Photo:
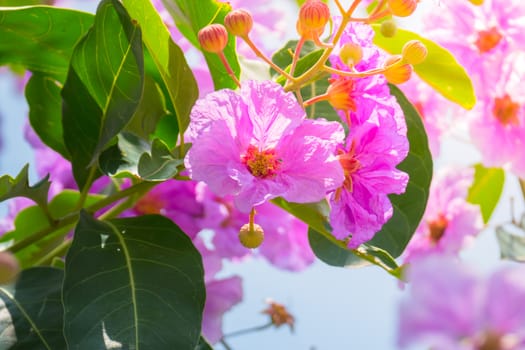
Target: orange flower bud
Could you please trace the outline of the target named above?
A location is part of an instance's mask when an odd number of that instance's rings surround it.
[[[428,51],[425,45],[418,40],[410,40],[403,46],[402,53],[403,59],[407,62],[413,65],[418,64],[424,61],[427,56]]]
[[[357,44],[353,43],[345,43],[342,47],[340,51],[339,56],[343,62],[344,63],[349,66],[355,65],[361,61],[363,54],[361,46]]]
[[[244,247],[252,249],[259,247],[262,243],[264,239],[264,232],[261,226],[257,224],[253,224],[253,232],[250,228],[250,224],[246,224],[241,227],[238,237],[241,243]]]
[[[401,55],[395,55],[389,57],[385,63],[385,67],[387,67],[384,73],[383,73],[388,82],[394,84],[400,84],[405,82],[409,80],[411,76],[413,69],[411,65],[407,63],[405,63]]]
[[[485,0],[470,0],[468,1],[477,6],[478,6],[482,5],[484,1]]]
[[[299,18],[299,22],[301,22],[301,27],[310,30],[314,30],[323,29],[326,24],[330,18],[330,10],[326,4],[319,0],[308,0],[300,7]]]
[[[233,35],[241,37],[247,35],[251,31],[253,24],[253,19],[251,15],[247,10],[240,9],[229,12],[224,19],[224,24],[229,33]]]
[[[217,53],[222,52],[226,45],[228,40],[228,34],[225,27],[220,24],[212,24],[204,27],[198,32],[198,39],[201,46],[204,51],[213,53]]]
[[[380,30],[381,34],[385,37],[390,37],[388,38],[395,36],[395,35],[397,31],[397,25],[394,20],[390,19],[386,20],[381,23]]]
[[[393,15],[400,17],[406,17],[411,15],[415,10],[417,6],[417,0],[388,0],[388,5]]]

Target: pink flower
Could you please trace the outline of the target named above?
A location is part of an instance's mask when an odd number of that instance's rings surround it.
[[[391,114],[384,114],[385,110],[372,105],[367,105],[362,107],[360,112],[369,116],[369,120],[361,124],[352,125],[344,147],[338,148],[338,156],[345,173],[345,180],[342,186],[330,194],[330,202],[332,209],[330,215],[330,222],[333,228],[333,233],[337,238],[342,239],[351,236],[349,247],[354,248],[371,239],[393,215],[393,209],[388,195],[393,193],[399,194],[404,192],[408,181],[408,175],[394,168],[406,157],[408,150],[408,141],[406,137],[406,125],[400,125],[400,120],[396,120]],[[394,99],[391,103],[398,104]]]
[[[198,100],[191,113],[190,134],[194,142],[185,159],[186,166],[194,180],[206,182],[211,190],[219,196],[234,195],[236,207],[243,212],[249,212],[253,207],[279,196],[293,202],[313,202],[324,198],[326,192],[339,187],[344,178],[342,169],[334,153],[336,145],[342,142],[344,135],[343,129],[339,123],[319,119],[313,120],[305,119],[305,112],[295,99],[292,93],[285,93],[280,85],[270,81],[248,81],[241,86],[239,93],[227,89],[211,93],[203,99]]]
[[[460,109],[454,104],[443,97],[427,84],[420,79],[414,74],[408,82],[399,85],[403,92],[419,113],[422,119],[428,138],[430,150],[435,157],[439,156],[440,146],[440,142],[442,135],[448,131],[453,124],[450,116],[452,110],[457,113],[456,118],[467,112]]]
[[[351,22],[346,27],[330,58],[330,62],[332,66],[340,70],[361,72],[373,69],[379,68],[386,59],[386,55],[375,46],[372,41],[374,36],[374,32],[370,25],[361,23]],[[346,90],[347,96],[343,104],[348,107],[345,109],[340,109],[334,105],[343,121],[347,121],[347,113],[351,124],[364,122],[368,116],[358,110],[366,106],[369,110],[371,105],[379,105],[383,108],[387,107],[392,104],[388,102],[391,97],[389,89],[386,80],[382,74],[377,74],[368,77],[360,78],[354,78],[332,75],[331,89],[335,94]],[[362,59],[351,68],[339,58],[342,47],[347,44],[356,44],[361,48],[362,54]],[[340,17],[335,17],[335,30],[339,27]],[[403,118],[401,111],[398,109],[401,118]],[[398,112],[392,110],[391,113]]]
[[[479,206],[467,202],[468,190],[473,181],[474,169],[466,168],[460,170],[449,168],[445,168],[435,177],[431,185],[429,199],[425,213],[422,220],[404,253],[404,262],[410,262],[414,259],[437,252],[451,255],[455,255],[471,241],[483,228],[483,224]]]
[[[525,89],[523,89],[523,82],[525,78],[525,68],[523,64],[525,57],[525,52],[516,52],[506,57],[501,67],[496,67],[500,75],[498,79],[493,82],[487,94],[486,98],[479,103],[474,111],[476,117],[471,118],[470,125],[471,135],[473,142],[482,153],[483,163],[489,166],[506,166],[519,177],[525,177]]]
[[[473,80],[478,98],[483,99],[484,92],[499,75],[498,66],[502,58],[512,51],[517,48],[524,49],[525,37],[525,23],[522,19],[525,15],[525,7],[521,0],[510,0],[503,3],[496,0],[485,0],[481,6],[476,6],[467,1],[456,1],[442,2],[438,8],[434,8],[424,17],[425,31],[429,37],[451,51],[458,59],[461,64],[466,68]]]
[[[407,296],[400,306],[399,323],[399,344],[403,347],[418,343],[423,344],[437,350],[478,350],[483,349],[516,350],[525,349],[525,315],[522,311],[525,307],[525,284],[523,279],[525,268],[521,265],[510,265],[493,273],[489,278],[483,278],[459,261],[447,256],[434,255],[420,261],[409,268],[408,275],[411,287]]]

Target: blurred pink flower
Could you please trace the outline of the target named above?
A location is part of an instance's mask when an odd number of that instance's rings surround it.
[[[446,133],[453,125],[451,118],[452,113],[457,113],[458,119],[461,114],[466,114],[466,111],[461,109],[456,105],[443,97],[414,74],[409,81],[398,86],[417,110],[421,116],[427,135],[431,152],[434,157],[438,156],[440,152],[440,142],[442,135]]]
[[[503,3],[496,0],[485,0],[481,6],[476,6],[467,1],[453,1],[443,2],[437,7],[432,8],[423,19],[426,35],[452,52],[458,60],[467,70],[473,81],[478,99],[483,99],[485,94],[499,74],[498,66],[503,58],[513,50],[525,48],[525,4],[520,0],[510,0]]]
[[[506,166],[519,177],[525,177],[525,90],[523,83],[525,76],[525,67],[523,63],[525,59],[525,52],[515,52],[506,57],[502,65],[497,69],[500,75],[497,80],[493,81],[485,99],[478,104],[473,112],[475,115],[470,121],[471,136],[474,143],[482,153],[483,163],[489,166]]]
[[[455,255],[471,241],[483,228],[483,223],[479,206],[468,203],[467,198],[469,188],[473,182],[474,168],[455,169],[451,168],[443,168],[434,178],[431,185],[429,198],[426,210],[423,218],[414,235],[408,245],[403,255],[405,263],[433,253],[439,253]]]
[[[361,124],[352,125],[344,147],[338,149],[338,156],[345,173],[345,180],[342,186],[330,194],[330,202],[332,209],[330,215],[330,221],[335,236],[340,239],[351,236],[349,247],[354,248],[371,239],[393,215],[393,209],[388,194],[400,194],[404,192],[408,181],[408,175],[394,168],[407,156],[409,146],[406,134],[406,126],[397,124],[399,121],[389,114],[383,114],[381,109],[371,105],[366,105],[360,110],[369,116],[369,120]],[[394,98],[393,103],[397,103]]]
[[[495,272],[488,278],[483,278],[460,261],[448,256],[434,255],[422,260],[410,267],[408,274],[410,289],[408,294],[400,305],[398,342],[403,348],[415,344],[423,344],[435,350],[476,350],[487,349],[510,350],[521,350],[525,348],[525,313],[521,312],[525,307],[525,283],[523,278],[525,271],[524,265],[510,265]]]
[[[292,93],[285,93],[280,85],[270,81],[248,81],[243,84],[238,93],[227,89],[211,93],[203,99],[198,100],[191,113],[190,134],[194,142],[185,159],[186,166],[193,180],[206,182],[211,190],[219,196],[234,195],[235,206],[242,212],[249,212],[253,207],[279,196],[293,202],[313,202],[324,198],[326,192],[340,186],[344,178],[342,169],[334,153],[336,145],[342,142],[344,135],[343,129],[339,123],[319,119],[313,120],[305,119],[304,109],[298,104]]]
[[[316,260],[308,242],[307,225],[282,209],[271,203],[264,203],[256,208],[255,222],[264,228],[264,241],[257,251],[249,250],[240,243],[238,236],[240,227],[248,222],[249,215],[241,212],[235,208],[232,196],[218,197],[212,194],[202,182],[204,198],[203,203],[206,209],[206,215],[200,222],[201,227],[214,231],[212,241],[213,249],[218,255],[228,259],[237,260],[252,255],[266,259],[273,265],[279,268],[294,271],[303,270]]]
[[[222,268],[222,259],[213,251],[208,249],[200,238],[196,237],[192,241],[201,254],[203,261],[205,275],[204,276],[206,291],[206,300],[203,315],[202,328],[202,332],[205,338],[211,343],[216,343],[223,337],[222,326],[223,315],[243,300],[242,279],[238,276],[217,279],[216,275]]]

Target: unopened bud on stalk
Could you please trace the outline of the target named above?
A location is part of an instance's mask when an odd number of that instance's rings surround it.
[[[361,61],[363,54],[361,46],[357,44],[353,43],[345,43],[342,47],[340,51],[339,56],[343,62],[344,63],[349,66],[355,65],[359,63]]]
[[[249,223],[242,226],[238,236],[240,241],[243,246],[247,248],[254,249],[260,246],[264,239],[264,232],[261,226],[257,224],[253,223],[253,230],[250,230],[250,225]]]
[[[406,17],[411,15],[415,10],[417,6],[417,0],[388,0],[388,5],[393,15],[400,17]]]
[[[20,271],[20,267],[18,262],[16,258],[11,253],[7,252],[0,252],[0,285],[4,284],[8,284],[14,282]]]
[[[316,30],[323,29],[329,20],[330,18],[330,12],[329,8],[326,4],[319,0],[308,0],[300,7],[299,17],[300,27],[309,30]]]
[[[383,74],[389,83],[396,84],[400,84],[405,82],[409,80],[411,76],[413,70],[412,66],[404,61],[402,55],[395,55],[388,58],[385,63],[385,67],[388,67]]]
[[[425,45],[418,40],[410,40],[403,46],[402,53],[403,59],[407,62],[413,65],[418,64],[424,61],[427,56],[428,51]]]
[[[248,11],[242,9],[238,9],[232,11],[228,13],[224,19],[224,24],[229,33],[233,35],[242,37],[248,35],[252,28],[253,24],[253,19],[251,15]]]
[[[226,29],[223,25],[219,24],[212,24],[204,27],[198,32],[198,40],[201,46],[204,51],[214,53],[218,53],[223,51],[228,41],[228,33]]]
[[[390,19],[386,20],[381,23],[380,30],[381,34],[385,37],[390,37],[388,38],[395,36],[395,35],[397,31],[397,25],[394,20]]]

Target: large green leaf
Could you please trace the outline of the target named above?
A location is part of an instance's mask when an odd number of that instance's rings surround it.
[[[471,109],[475,105],[476,101],[475,94],[472,83],[464,68],[460,65],[452,54],[444,48],[430,40],[422,37],[417,34],[410,31],[398,28],[396,34],[393,38],[384,37],[380,32],[380,25],[377,24],[373,26],[375,32],[374,43],[388,52],[392,54],[397,54],[401,53],[403,45],[410,40],[419,40],[427,47],[428,55],[424,62],[414,66],[414,70],[420,78],[426,82],[446,98],[458,104],[467,109]]]
[[[24,197],[32,200],[43,208],[47,208],[47,200],[49,188],[51,183],[48,180],[49,175],[32,186],[29,185],[28,170],[29,165],[26,164],[15,179],[7,175],[0,177],[0,202],[11,198],[20,197]]]
[[[404,194],[390,196],[394,211],[393,216],[374,237],[369,243],[386,251],[396,258],[400,255],[410,240],[420,222],[426,207],[433,170],[433,164],[428,145],[427,136],[420,116],[414,107],[396,86],[390,84],[390,91],[396,98],[404,113],[407,126],[407,135],[410,146],[408,155],[405,159],[397,168],[409,174],[409,181]]]
[[[502,194],[505,177],[504,169],[498,168],[487,168],[478,163],[479,164],[474,165],[475,171],[474,181],[469,190],[467,201],[471,203],[480,205],[482,216],[485,223],[488,222]]]
[[[34,73],[26,85],[25,94],[29,107],[29,118],[31,125],[36,133],[44,143],[54,150],[61,154],[65,159],[69,158],[69,154],[64,144],[61,112],[62,102],[60,93],[61,87],[57,81],[50,77],[39,73]]]
[[[198,96],[198,90],[196,81],[187,63],[183,52],[173,41],[170,34],[157,11],[155,9],[150,1],[136,0],[122,0],[131,16],[140,24],[143,31],[143,36],[144,42],[159,71],[168,93],[176,113],[180,134],[182,135],[189,124],[189,116],[192,107]]]
[[[126,11],[117,0],[103,0],[97,10],[94,26],[76,47],[71,60],[71,65],[65,85],[62,91],[63,101],[63,116],[64,140],[71,157],[74,175],[79,188],[83,188],[89,181],[89,167],[93,165],[100,153],[111,139],[118,134],[131,119],[140,101],[143,88],[143,57],[141,31],[136,22],[132,21]]]
[[[67,255],[63,291],[63,298],[65,309],[65,322],[64,333],[68,344],[75,344],[75,350],[110,349],[110,344],[119,345],[124,349],[194,349],[199,342],[203,308],[205,299],[202,259],[188,237],[174,224],[164,216],[153,215],[107,221],[97,221],[85,213],[81,213],[81,217],[76,229],[73,243]]]
[[[45,267],[37,267],[22,271],[16,283],[13,288],[0,287],[0,332],[1,336],[0,345],[2,349],[19,350],[62,350],[67,348],[62,331],[63,323],[63,308],[61,300],[61,289],[64,272],[60,269]]]
[[[214,23],[223,23],[225,15],[233,9],[229,3],[216,0],[163,0],[165,7],[169,11],[181,33],[195,46],[200,49],[197,37],[198,31],[207,25]],[[225,68],[216,54],[203,52],[215,85],[215,89],[229,88],[236,89],[236,84],[227,73]],[[225,56],[237,78],[240,76],[240,68],[235,49],[235,36],[229,35],[228,43],[223,51]]]
[[[10,9],[4,8],[0,10],[0,65],[10,64],[24,67],[31,71],[43,73],[61,82],[65,80],[67,73],[70,59],[74,46],[87,31],[93,22],[93,15],[77,11],[44,6],[37,6],[33,7],[15,8]]]

